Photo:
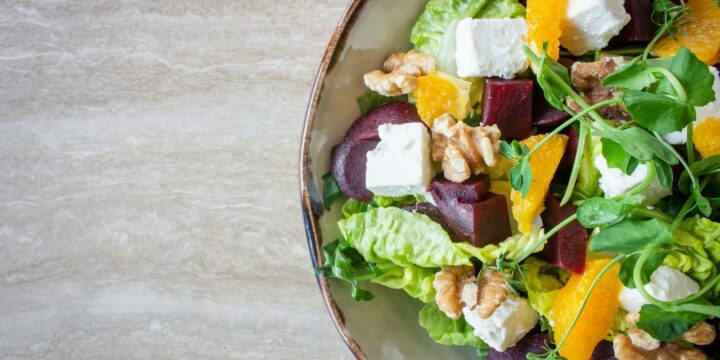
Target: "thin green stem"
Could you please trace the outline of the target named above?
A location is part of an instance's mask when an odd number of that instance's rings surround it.
[[[668,80],[673,87],[676,94],[677,94],[677,99],[679,103],[686,104],[687,102],[687,94],[683,86],[675,75],[667,69],[658,67],[652,67],[648,69],[654,73],[662,75],[666,79]]]
[[[669,307],[668,310],[676,312],[682,311],[691,312],[702,314],[715,317],[720,317],[720,306],[710,305],[706,305],[691,303],[687,303],[683,304]]]
[[[687,152],[688,164],[691,165],[695,162],[695,152],[693,140],[694,125],[695,124],[691,122],[691,123],[687,125],[686,151]]]
[[[514,267],[516,266],[537,250],[551,237],[563,228],[569,224],[577,219],[577,212],[567,218],[541,237],[530,249],[526,250],[517,258],[510,264],[510,267]]]
[[[664,213],[660,211],[646,208],[634,208],[631,214],[637,217],[654,218],[665,222],[669,224],[673,221],[673,218]]]
[[[561,340],[557,345],[555,351],[559,351],[566,341],[580,317],[584,309],[588,302],[593,291],[597,284],[606,272],[614,265],[625,258],[625,255],[618,255],[602,268],[598,275],[594,279],[589,288],[583,300],[580,305],[580,307],[569,327],[563,336]]]
[[[643,52],[642,56],[642,60],[645,64],[646,63],[650,52],[655,45],[664,35],[668,30],[670,26],[674,21],[676,19],[672,19],[672,20],[664,24],[662,28],[659,30],[655,36],[648,45]]]
[[[577,179],[579,175],[580,165],[582,158],[589,131],[589,128],[582,123],[580,126],[579,138],[576,152],[571,173],[568,181],[568,185],[565,190],[565,192],[560,203],[560,206],[564,206],[570,199],[572,195]]]
[[[642,275],[642,269],[649,258],[655,254],[655,252],[658,248],[658,246],[650,246],[642,253],[635,265],[633,269],[633,280],[635,284],[637,289],[646,300],[650,303],[660,307],[665,307],[665,305],[662,301],[657,299],[648,293],[642,280],[641,273]]]
[[[652,132],[655,136],[661,143],[665,147],[677,158],[689,175],[694,187],[696,187],[699,189],[698,179],[694,175],[689,166],[682,156],[675,150],[673,146],[667,143],[661,136],[658,132]]]
[[[641,194],[643,192],[652,184],[655,179],[657,175],[656,167],[654,162],[649,162],[647,166],[647,174],[644,180],[629,192],[628,195],[632,196]]]

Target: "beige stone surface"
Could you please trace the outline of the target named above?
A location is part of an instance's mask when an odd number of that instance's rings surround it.
[[[303,114],[318,63],[348,0],[0,0],[0,315],[0,358],[215,358],[334,359],[351,357],[333,327],[320,298],[310,266],[298,203],[296,165]]]

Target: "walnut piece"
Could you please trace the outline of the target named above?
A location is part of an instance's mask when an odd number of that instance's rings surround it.
[[[465,284],[475,282],[474,268],[471,266],[449,266],[441,269],[435,276],[433,283],[433,287],[436,292],[435,300],[440,310],[452,319],[458,319],[462,312],[463,302],[461,298],[461,293]]]
[[[462,122],[458,122],[447,113],[433,120],[432,135],[433,145],[432,152],[433,160],[441,163],[445,178],[456,183],[460,183],[468,179],[472,175],[476,175],[487,172],[487,168],[497,165],[501,134],[497,125],[476,127],[471,127]]]
[[[618,68],[618,63],[623,59],[612,58],[608,57],[595,62],[576,62],[572,65],[570,74],[573,86],[580,94],[587,103],[591,105],[610,99],[622,97],[622,93],[613,87],[606,87],[602,86],[602,80]],[[630,120],[630,116],[621,105],[608,105],[596,110],[600,115],[617,123],[621,123]],[[567,104],[578,113],[583,109],[574,101],[568,101]]]
[[[509,294],[509,291],[505,283],[505,279],[503,275],[495,270],[491,269],[486,269],[478,284],[479,290],[477,298],[478,305],[476,310],[479,316],[485,319],[490,317],[494,312],[507,298]]]
[[[364,75],[364,81],[367,87],[374,91],[386,96],[396,96],[409,93],[413,91],[417,88],[418,77],[429,74],[435,70],[435,60],[429,55],[416,50],[411,50],[406,53],[399,52],[391,54],[383,65],[383,70],[376,70],[369,72]]]
[[[645,350],[654,350],[660,348],[661,342],[651,336],[646,332],[636,327],[629,329],[628,335],[634,345]]]
[[[615,357],[619,360],[706,360],[707,358],[702,351],[695,349],[684,349],[674,343],[665,344],[653,350],[647,350],[637,346],[633,342],[630,337],[621,334],[614,338],[613,343]]]
[[[684,333],[681,337],[681,339],[686,341],[695,345],[707,345],[711,344],[715,340],[716,334],[716,330],[714,326],[706,322],[700,322]]]

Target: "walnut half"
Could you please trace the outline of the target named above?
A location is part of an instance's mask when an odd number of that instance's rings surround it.
[[[621,334],[614,338],[613,344],[615,356],[618,360],[706,360],[707,358],[702,351],[695,349],[685,349],[674,343],[669,343],[652,350],[648,350],[635,345],[630,337]]]
[[[461,293],[465,284],[470,284],[475,283],[474,267],[470,266],[449,266],[441,269],[435,276],[433,283],[433,287],[436,292],[435,300],[440,310],[452,319],[458,319],[462,312],[463,302],[461,298]]]
[[[381,94],[387,96],[396,96],[409,93],[413,91],[417,88],[418,77],[429,74],[435,70],[435,60],[429,55],[416,50],[411,50],[406,53],[399,52],[391,54],[385,62],[383,66],[383,70],[376,70],[369,72],[364,75],[364,82],[368,88]]]
[[[437,273],[433,282],[433,286],[436,291],[436,302],[440,310],[453,319],[459,318],[464,305],[471,310],[475,310],[483,318],[489,318],[499,306],[505,301],[509,294],[503,275],[492,269],[486,269],[478,282],[475,276],[473,267],[467,266],[448,266]]]
[[[432,136],[433,144],[432,155],[434,161],[441,163],[445,178],[456,183],[460,183],[468,179],[472,175],[487,173],[488,168],[497,165],[501,134],[497,125],[476,127],[471,127],[462,122],[458,122],[447,113],[434,120],[432,128]]]

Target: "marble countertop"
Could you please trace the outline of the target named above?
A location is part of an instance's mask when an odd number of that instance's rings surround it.
[[[318,292],[310,264],[301,221],[296,174],[299,140],[306,103],[322,53],[348,0],[109,0],[87,1],[7,0],[0,2],[0,257],[0,358],[213,358],[334,359],[351,357],[331,323]]]

